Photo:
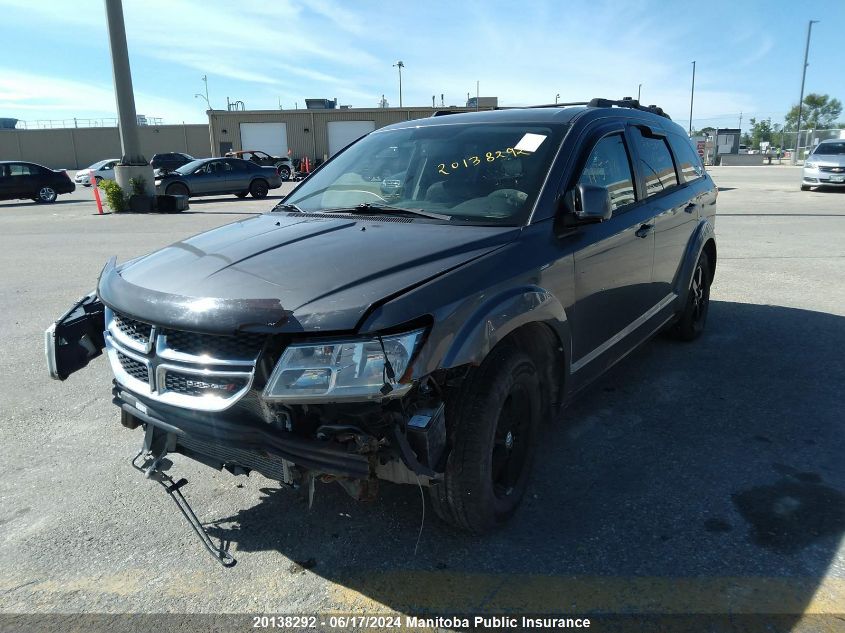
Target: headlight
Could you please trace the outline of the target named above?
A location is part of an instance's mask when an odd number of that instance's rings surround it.
[[[291,345],[285,350],[272,373],[263,393],[264,398],[275,400],[301,403],[346,400],[358,401],[387,398],[403,395],[411,388],[412,384],[399,382],[409,366],[423,333],[422,329],[405,334],[379,337]]]
[[[817,163],[810,161],[805,161],[804,166],[804,167],[812,169],[815,169],[818,165]]]

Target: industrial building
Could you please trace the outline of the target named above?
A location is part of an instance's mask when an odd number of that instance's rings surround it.
[[[335,108],[330,100],[327,107],[288,110],[208,110],[211,150],[213,155],[220,156],[231,150],[260,150],[276,156],[290,155],[295,158],[308,157],[313,161],[324,160],[361,136],[376,129],[398,122],[428,117],[439,111],[466,112],[469,108],[450,107],[446,108],[417,107],[397,108]]]

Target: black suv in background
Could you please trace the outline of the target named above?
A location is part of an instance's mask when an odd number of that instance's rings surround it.
[[[165,453],[179,453],[238,475],[254,470],[313,496],[315,482],[336,482],[358,499],[374,498],[381,480],[426,487],[438,515],[458,527],[480,534],[507,520],[524,497],[542,422],[624,356],[662,329],[688,342],[704,331],[716,261],[715,224],[716,189],[683,129],[655,107],[596,98],[588,103],[458,114],[399,123],[370,133],[324,164],[269,213],[209,231],[124,264],[108,261],[94,291],[45,332],[50,375],[63,380],[105,349],[115,377],[113,393],[125,427],[146,429],[143,450],[147,475],[160,471]]]
[[[55,170],[33,163],[18,161],[0,161],[0,200],[21,199],[30,199],[39,203],[54,203],[59,194],[71,193],[75,190],[75,186],[65,170]]]
[[[162,153],[153,155],[150,164],[153,168],[156,176],[170,172],[196,159],[188,154],[173,152],[171,153]]]

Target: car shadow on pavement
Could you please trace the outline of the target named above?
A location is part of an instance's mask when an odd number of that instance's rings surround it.
[[[63,199],[58,199],[51,203],[38,203],[31,200],[23,200],[15,202],[10,202],[4,201],[0,202],[0,208],[33,207],[33,208],[46,209],[59,205],[68,205],[91,202],[87,200],[71,199],[61,200]]]
[[[246,552],[276,550],[293,561],[286,574],[315,573],[331,581],[334,602],[351,610],[387,608],[410,613],[524,612],[611,613],[785,613],[777,630],[788,630],[812,601],[816,612],[832,608],[815,595],[834,559],[845,527],[845,436],[842,432],[841,384],[845,384],[845,317],[785,307],[713,301],[706,335],[690,345],[658,337],[617,365],[545,429],[527,498],[510,523],[487,537],[468,536],[439,522],[426,499],[425,521],[415,554],[423,510],[419,488],[384,484],[378,501],[365,505],[352,500],[335,484],[318,484],[312,509],[298,493],[265,487],[261,503],[211,524],[212,535],[235,544],[235,555],[250,565]]]

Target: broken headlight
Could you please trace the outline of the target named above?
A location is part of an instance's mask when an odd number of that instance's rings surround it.
[[[269,379],[263,393],[263,398],[295,403],[367,400],[404,395],[411,387],[411,382],[399,382],[408,368],[424,331],[416,330],[409,333],[358,339],[292,344],[283,353]]]

